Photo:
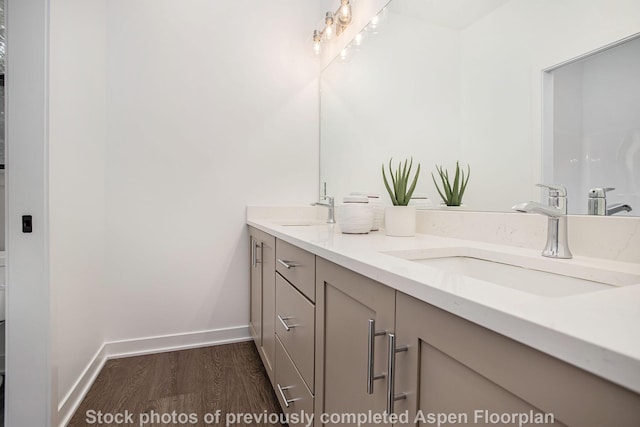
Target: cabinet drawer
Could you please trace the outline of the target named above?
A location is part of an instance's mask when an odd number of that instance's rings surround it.
[[[314,397],[305,384],[283,347],[279,339],[276,337],[276,377],[275,392],[280,403],[282,410],[287,414],[302,414],[309,415],[313,414],[314,404]],[[300,423],[289,422],[289,426],[304,426],[306,423],[302,419]]]
[[[314,315],[315,307],[302,294],[281,277],[276,278],[276,333],[284,347],[287,351],[304,380],[312,391],[314,388],[314,334],[315,326]]]
[[[315,301],[315,256],[312,254],[281,240],[276,240],[276,270],[307,297],[312,301]]]

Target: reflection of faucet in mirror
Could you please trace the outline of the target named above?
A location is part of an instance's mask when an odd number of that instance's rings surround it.
[[[615,188],[594,188],[589,190],[588,211],[588,215],[598,215],[605,216],[613,215],[619,212],[629,212],[633,210],[630,205],[620,203],[607,207],[606,193],[609,191],[615,190]]]
[[[537,184],[537,186],[549,189],[548,205],[544,205],[533,201],[518,203],[511,208],[520,212],[532,212],[541,214],[548,217],[548,222],[547,241],[544,249],[542,255],[546,257],[568,259],[573,258],[568,244],[567,221],[567,192],[565,187],[554,185]]]

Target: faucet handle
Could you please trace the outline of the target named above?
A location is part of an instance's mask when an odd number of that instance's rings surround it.
[[[540,183],[535,186],[540,187],[549,189],[549,197],[565,197],[567,196],[567,192],[566,187],[560,185],[548,184],[544,184]]]
[[[321,196],[321,200],[327,200],[330,205],[333,206],[334,204],[334,200],[335,200],[334,196],[328,195],[324,194],[326,195]]]
[[[615,190],[615,188],[608,187],[606,188],[593,188],[589,190],[589,198],[606,198],[606,192]]]

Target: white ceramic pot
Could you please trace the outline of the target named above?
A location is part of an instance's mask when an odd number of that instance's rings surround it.
[[[367,196],[348,196],[344,198],[344,204],[338,207],[336,213],[336,219],[342,233],[349,234],[364,234],[369,232],[373,226],[374,213],[372,207],[369,205]]]
[[[388,236],[410,237],[415,235],[416,225],[416,210],[415,206],[389,206],[385,208],[385,231]]]
[[[377,194],[369,194],[368,197],[370,205],[373,211],[374,215],[373,223],[371,231],[376,231],[384,227],[384,215],[385,207]]]

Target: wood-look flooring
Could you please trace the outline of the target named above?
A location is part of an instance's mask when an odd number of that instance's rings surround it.
[[[280,407],[253,342],[238,343],[110,360],[106,363],[83,401],[67,426],[81,426],[140,425],[140,417],[157,415],[156,420],[144,426],[202,426],[225,425],[226,414],[249,413],[281,413]],[[95,422],[98,412],[114,414],[128,412],[133,415],[134,423],[123,424]],[[195,414],[199,422],[174,423],[172,416],[173,411],[178,414]],[[220,423],[204,422],[206,413],[214,414],[218,410],[222,411]],[[265,426],[274,424],[235,422],[233,426]]]

